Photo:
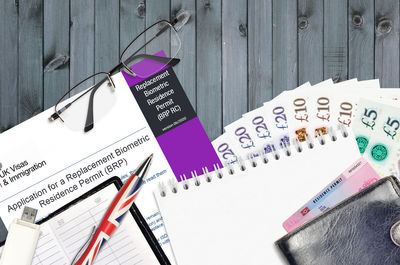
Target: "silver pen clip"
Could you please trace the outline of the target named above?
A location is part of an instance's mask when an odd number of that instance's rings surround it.
[[[93,226],[93,227],[88,239],[86,240],[84,244],[78,251],[71,263],[71,265],[74,265],[77,261],[81,257],[83,253],[87,248],[87,247],[92,239],[94,235],[96,230],[96,226]]]

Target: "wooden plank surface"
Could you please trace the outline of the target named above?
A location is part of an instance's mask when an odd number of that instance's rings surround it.
[[[186,12],[190,15],[188,22],[178,31],[179,37],[181,41],[181,46],[179,51],[176,55],[177,58],[181,59],[180,63],[173,68],[184,89],[193,107],[196,109],[196,48],[196,0],[172,0],[171,3],[172,14],[174,18],[175,17]]]
[[[70,15],[71,19],[70,38],[70,85],[73,86],[90,75],[94,74],[95,68],[94,64],[95,46],[94,42],[95,37],[94,18],[94,9],[95,11],[94,1],[88,0],[70,0]],[[70,93],[73,95],[93,85],[94,80],[90,79]]]
[[[348,23],[349,32],[348,34],[349,56],[348,61],[349,59],[349,78],[357,78],[360,80],[370,79],[374,78],[374,0],[349,0]]]
[[[19,46],[18,63],[19,67],[18,84],[18,102],[19,106],[18,121],[21,122],[43,111],[43,65],[42,60],[37,58],[43,58],[43,1],[39,0],[24,0],[19,2]]]
[[[376,34],[375,41],[375,77],[380,79],[381,87],[399,87],[399,32],[399,0],[375,0],[375,23],[376,27],[375,30]]]
[[[223,126],[227,125],[240,118],[243,113],[247,112],[248,107],[247,90],[247,6],[245,1],[239,0],[223,0],[222,5],[222,86],[223,122]]]
[[[273,97],[279,94],[284,90],[296,88],[298,83],[297,72],[297,1],[293,0],[284,1],[278,0],[273,0],[273,13],[278,15],[273,15]]]
[[[348,75],[348,71],[347,66],[348,62],[347,57],[348,48],[347,41],[347,0],[325,0],[324,3],[324,79],[332,78],[336,82],[346,80]]]
[[[12,127],[18,123],[18,46],[18,8],[13,1],[0,1],[0,61],[3,66],[0,72],[0,133]]]
[[[313,84],[317,83],[323,80],[323,27],[324,23],[323,19],[323,1],[319,0],[298,0],[298,20],[297,24],[298,30],[298,81],[299,85],[309,82]]]
[[[46,109],[56,104],[57,101],[68,91],[69,87],[69,29],[70,25],[69,12],[69,1],[44,1],[44,37],[43,41],[44,49],[44,56],[43,60],[45,69],[43,74],[44,80],[44,86],[43,90],[44,96],[44,108]]]
[[[145,26],[145,17],[146,13],[145,4],[143,0],[120,0],[120,25],[119,30],[120,34],[120,56],[123,51],[134,38],[144,30]]]
[[[150,27],[153,24],[163,19],[169,21],[170,19],[170,0],[164,1],[146,1],[146,27]],[[170,45],[171,39],[168,33],[169,32],[165,32],[156,39],[150,43],[146,47],[146,53],[152,54],[157,52],[163,49],[167,56],[170,56]],[[154,32],[146,35],[146,41],[154,37]],[[155,30],[158,30],[157,25]]]
[[[262,106],[262,104],[272,98],[272,0],[255,0],[253,1],[248,1],[248,103],[249,109],[253,109]]]
[[[52,105],[69,87],[96,71],[105,71],[118,62],[120,53],[130,41],[152,23],[161,19],[168,19],[184,12],[190,12],[190,21],[178,32],[181,40],[181,48],[177,56],[182,60],[174,69],[211,140],[220,135],[223,126],[235,120],[248,110],[254,109],[281,92],[308,81],[315,83],[327,78],[333,78],[338,81],[353,77],[360,79],[379,78],[382,87],[398,87],[400,83],[400,3],[396,0],[254,0],[250,1],[230,0],[176,0],[156,1],[134,0],[70,0],[66,1],[14,0],[0,2],[0,59],[2,66],[0,73],[0,133]],[[149,47],[148,53],[164,47],[169,54],[170,37],[166,36],[158,47]],[[92,84],[92,80],[81,87],[84,89]]]
[[[222,130],[222,104],[221,100],[222,96],[221,77],[221,37],[222,33],[221,24],[221,0],[210,1],[204,0],[198,0],[196,8],[197,15],[196,24],[197,31],[196,34],[196,41],[199,45],[196,45],[197,61],[196,67],[197,87],[197,100],[200,104],[197,105],[197,113],[211,141],[221,134]]]
[[[119,20],[120,5],[119,0],[95,0],[95,37],[94,41],[95,47],[94,60],[95,72],[107,72],[119,63],[119,30],[115,30],[119,27],[120,19]],[[103,76],[96,76],[95,80],[96,82],[105,77]]]

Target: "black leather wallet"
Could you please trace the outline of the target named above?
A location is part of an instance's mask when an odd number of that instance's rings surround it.
[[[396,177],[387,177],[378,181],[311,221],[298,228],[277,241],[277,245],[290,264],[295,265],[400,265],[400,185]]]

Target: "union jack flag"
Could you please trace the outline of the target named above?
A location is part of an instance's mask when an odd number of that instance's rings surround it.
[[[138,193],[142,183],[144,179],[140,178],[136,178],[136,175],[132,175],[120,190],[108,209],[95,233],[86,250],[80,258],[74,265],[92,265],[94,261],[96,256],[101,248],[119,226],[122,219],[129,210],[133,203]]]

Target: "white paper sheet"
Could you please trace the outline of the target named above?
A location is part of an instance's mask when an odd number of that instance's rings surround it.
[[[73,200],[112,176],[126,177],[131,175],[138,165],[150,154],[154,154],[153,161],[142,189],[135,202],[173,264],[169,241],[164,229],[152,192],[156,180],[173,178],[174,175],[167,161],[130,90],[122,74],[118,73],[112,77],[116,87],[114,94],[116,102],[113,107],[100,121],[96,122],[93,130],[87,133],[70,130],[61,121],[51,122],[48,119],[55,109],[47,110],[40,114],[1,134],[0,139],[1,150],[0,155],[0,216],[7,228],[12,220],[20,217],[24,206],[29,206],[38,209],[38,220]]]
[[[254,168],[247,162],[245,172],[236,167],[234,175],[228,175],[226,168],[222,170],[224,177],[220,180],[215,174],[209,174],[212,178],[211,182],[206,182],[204,177],[200,178],[201,184],[197,187],[193,182],[189,182],[189,188],[185,190],[178,184],[178,192],[174,193],[170,191],[169,183],[165,183],[166,197],[161,197],[159,189],[155,190],[155,195],[169,235],[177,263],[182,265],[189,264],[193,265],[214,264],[222,265],[245,264],[250,265],[267,264],[271,265],[286,264],[273,243],[286,233],[282,223],[306,201],[330,182],[348,167],[352,163],[360,157],[353,133],[349,132],[347,139],[339,136],[336,142],[327,139],[325,145],[315,144],[313,150],[303,146],[303,150],[300,154],[292,148],[292,153],[289,157],[280,151],[281,159],[276,160],[269,155],[269,162],[265,164],[255,157],[258,165]]]
[[[114,185],[110,185],[63,212],[41,225],[41,234],[32,265],[70,264],[79,250],[90,236],[93,226],[97,226],[100,222],[109,205],[117,193],[117,189]],[[95,260],[95,265],[109,265],[113,264],[117,265],[148,264],[159,264],[151,249],[131,214],[127,213],[120,226],[112,237],[103,246]]]

